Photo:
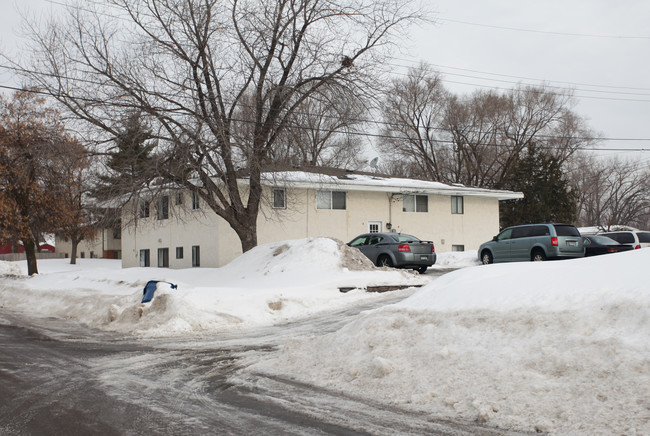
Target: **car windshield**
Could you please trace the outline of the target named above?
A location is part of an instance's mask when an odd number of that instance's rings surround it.
[[[589,239],[590,239],[595,243],[603,245],[618,245],[620,244],[616,241],[608,237],[602,236],[590,236]]]
[[[556,230],[557,236],[581,236],[578,230],[575,226],[569,225],[554,225],[554,226]]]

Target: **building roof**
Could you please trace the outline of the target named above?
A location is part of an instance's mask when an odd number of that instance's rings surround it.
[[[520,199],[524,197],[523,193],[511,191],[468,187],[458,184],[449,185],[444,183],[413,179],[376,175],[372,173],[326,168],[328,169],[314,168],[305,169],[301,168],[296,170],[271,171],[263,173],[262,178],[264,184],[268,186],[283,186],[308,189],[326,189],[352,191],[368,191],[407,194],[425,194],[471,196],[493,198],[501,200]]]

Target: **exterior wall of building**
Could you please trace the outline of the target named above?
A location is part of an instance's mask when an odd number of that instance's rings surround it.
[[[121,255],[121,239],[114,237],[120,235],[115,235],[112,229],[96,230],[94,237],[86,240],[82,240],[78,245],[77,250],[77,258],[104,258],[119,259]],[[72,241],[56,236],[56,250],[66,258],[70,258],[72,251]]]
[[[386,224],[391,223],[392,230],[411,234],[425,240],[433,240],[439,253],[458,249],[476,249],[482,243],[492,238],[499,230],[499,201],[495,198],[463,196],[463,213],[452,214],[451,197],[443,195],[427,195],[428,212],[403,212],[403,195],[383,192],[357,191],[346,191],[346,210],[317,208],[317,189],[285,189],[286,208],[272,208],[272,190],[266,187],[258,222],[258,243],[263,244],[282,240],[321,236],[337,238],[347,243],[359,234],[368,232],[371,222],[378,226],[379,231],[389,231]],[[168,248],[169,268],[192,268],[192,246],[200,246],[200,267],[221,267],[241,254],[241,244],[234,230],[203,203],[199,210],[190,210],[191,199],[187,192],[180,206],[170,197],[168,219],[157,220],[155,206],[151,204],[149,217],[138,219],[135,225],[125,226],[122,230],[122,257],[123,267],[140,267],[140,250],[149,249],[150,266],[158,267],[158,248]],[[132,222],[133,210],[125,207],[123,219],[124,223]],[[182,247],[183,258],[176,258],[176,247]]]

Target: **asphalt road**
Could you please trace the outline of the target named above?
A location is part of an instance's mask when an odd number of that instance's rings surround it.
[[[251,356],[259,357],[272,352],[287,338],[317,331],[333,331],[367,306],[346,310],[297,323],[248,332],[244,336],[231,334],[216,338],[181,338],[147,341],[88,330],[60,319],[30,319],[0,308],[0,435],[234,435],[253,434],[276,435],[316,435],[325,434],[348,435],[490,435],[515,434],[485,427],[472,423],[433,420],[430,416],[400,409],[376,399],[360,398],[348,393],[335,392],[271,376],[240,371]]]

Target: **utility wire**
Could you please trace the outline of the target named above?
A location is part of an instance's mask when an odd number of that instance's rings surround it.
[[[355,136],[408,141],[412,139],[405,136],[399,136],[349,130],[342,132],[326,129],[320,129],[327,133],[343,133]],[[593,147],[580,147],[579,150],[590,151],[628,152],[649,152],[650,148],[615,148]],[[53,95],[44,91],[25,89],[4,85],[0,85],[0,88],[14,90],[24,91],[51,96]],[[440,144],[455,144],[455,141],[444,139],[434,139],[430,138],[429,140]],[[498,147],[508,148],[508,144],[485,143],[481,146]],[[294,124],[287,127],[305,130],[314,130],[311,127]],[[232,119],[232,121],[244,123],[254,124],[256,121],[240,119]],[[78,98],[81,100],[97,103],[102,101],[88,98]],[[547,146],[539,146],[539,148],[548,149],[554,149],[557,147]],[[635,139],[638,141],[650,141],[650,139]],[[621,140],[636,140],[631,138],[625,138]],[[607,139],[615,142],[616,138]]]
[[[565,139],[588,140],[615,141],[650,141],[650,138],[619,138],[597,137],[565,137],[550,135],[538,135],[538,138],[547,139]],[[351,122],[360,123],[373,124],[377,126],[393,126],[408,127],[408,125],[401,123],[394,123],[374,119],[354,118],[345,118],[333,115],[318,115],[324,118],[340,119]],[[28,74],[32,74],[60,79],[78,81],[95,85],[106,85],[106,83],[101,83],[88,79],[73,79],[56,74],[48,73],[42,73],[15,67],[8,67],[0,64],[0,68],[6,68]],[[100,100],[81,97],[69,97],[75,99],[92,103],[100,103]],[[178,95],[174,95],[157,91],[156,93],[169,99],[178,98]],[[443,127],[431,127],[432,130],[443,131],[451,131],[451,129]],[[293,112],[298,115],[312,116],[314,114],[298,111]],[[136,89],[140,92],[150,94],[149,90],[143,89]],[[239,104],[243,107],[254,107],[254,105]],[[56,97],[50,92],[40,92],[44,94]],[[0,86],[9,89],[22,89],[6,86]],[[482,133],[478,131],[469,131],[472,133]],[[226,102],[230,104],[233,102]],[[117,87],[116,85],[111,85]]]

